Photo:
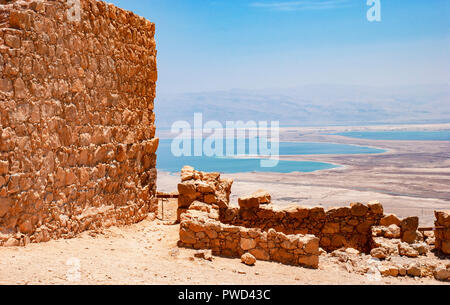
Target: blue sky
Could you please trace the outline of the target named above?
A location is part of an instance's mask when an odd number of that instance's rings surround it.
[[[156,24],[159,74],[158,94],[237,89],[285,88],[311,84],[349,84],[383,86],[391,85],[450,84],[450,0],[381,0],[381,22],[370,22],[365,18],[368,7],[365,0],[219,0],[110,0],[109,2],[145,17]]]

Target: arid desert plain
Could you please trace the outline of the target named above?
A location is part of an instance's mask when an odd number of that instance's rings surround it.
[[[403,130],[401,131],[419,130],[432,131],[450,129],[450,124],[436,124],[432,125],[414,125],[355,127],[340,127],[282,128],[280,132],[280,141],[341,143],[374,147],[384,149],[385,153],[378,154],[344,155],[323,155],[280,156],[280,160],[317,161],[341,165],[337,168],[309,173],[241,173],[224,175],[234,179],[231,202],[237,204],[238,196],[247,195],[257,189],[266,189],[272,196],[274,204],[285,205],[295,204],[309,206],[321,206],[325,207],[346,206],[352,202],[366,203],[375,199],[382,203],[387,213],[394,213],[401,217],[419,216],[421,226],[432,226],[434,219],[434,209],[450,209],[450,141],[367,140],[327,134],[352,131]],[[175,191],[180,176],[159,171],[158,176],[158,190],[163,191]]]

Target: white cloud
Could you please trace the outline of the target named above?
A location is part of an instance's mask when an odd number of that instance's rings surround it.
[[[266,2],[260,1],[251,3],[250,5],[251,7],[267,9],[282,11],[288,11],[311,10],[319,10],[339,8],[348,5],[349,0],[326,0],[322,1],[318,0],[316,1],[276,1]]]

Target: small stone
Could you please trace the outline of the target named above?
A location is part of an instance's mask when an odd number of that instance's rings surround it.
[[[409,266],[407,270],[407,274],[414,277],[421,277],[422,273],[421,268],[420,268],[415,264],[413,264]]]
[[[210,250],[198,250],[194,255],[194,257],[206,260],[211,261],[213,260],[212,251]]]
[[[20,245],[19,239],[18,241],[16,238],[12,237],[8,239],[4,244],[5,247],[15,247]]]
[[[359,251],[353,248],[348,248],[344,251],[348,254],[353,255],[359,255],[360,253]]]
[[[400,243],[398,246],[399,254],[403,256],[413,257],[417,257],[419,256],[419,252],[409,245],[410,244],[404,243]]]
[[[388,253],[385,248],[378,247],[371,250],[370,255],[373,257],[380,259],[384,259],[388,257]]]
[[[439,267],[438,266],[434,272],[434,278],[440,281],[450,281],[450,269],[440,266]]]
[[[327,253],[323,248],[319,248],[319,255],[323,256],[326,255],[327,255]]]
[[[401,230],[400,227],[395,224],[393,224],[389,226],[387,232],[385,232],[384,236],[388,238],[400,238],[401,234]]]
[[[252,255],[250,253],[246,253],[241,256],[241,262],[249,266],[253,266],[256,262],[256,258]]]
[[[419,255],[426,255],[428,252],[428,247],[426,243],[420,242],[422,243],[416,243],[411,245],[411,246],[414,250],[418,251]]]

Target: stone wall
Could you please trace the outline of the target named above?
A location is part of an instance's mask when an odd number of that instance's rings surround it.
[[[68,21],[68,8],[65,0],[49,1],[1,1],[0,10],[0,245],[17,245],[63,237],[68,238],[83,230],[118,224],[127,224],[142,220],[155,205],[156,179],[156,152],[158,140],[155,136],[153,105],[157,75],[156,67],[155,28],[154,24],[132,13],[95,0],[81,0],[81,21]]]
[[[435,211],[436,220],[434,225],[437,227],[442,227],[441,229],[437,229],[435,233],[435,245],[437,249],[446,254],[450,255],[450,211]]]
[[[233,179],[222,179],[219,173],[208,173],[197,171],[193,168],[189,166],[185,166],[181,171],[181,183],[178,184],[178,193],[179,191],[178,204],[177,221],[180,221],[182,214],[186,212],[194,201],[198,201],[217,206],[218,207],[224,209],[228,207]]]
[[[366,205],[359,203],[354,203],[349,207],[339,207],[326,210],[321,207],[314,207],[310,208],[298,206],[293,206],[285,208],[269,205],[257,205],[250,208],[231,208],[220,210],[220,219],[223,223],[251,228],[258,228],[264,231],[271,229],[288,234],[311,234],[320,238],[320,247],[329,252],[343,247],[354,248],[363,252],[370,252],[370,243],[372,236],[371,231],[371,227],[379,224],[384,215],[382,205],[377,202],[373,202]]]
[[[305,235],[297,234],[287,235],[270,228],[267,232],[253,228],[251,229],[243,227],[223,224],[218,219],[218,213],[210,206],[206,204],[198,202],[194,202],[190,207],[181,217],[179,246],[197,249],[211,249],[213,254],[228,257],[241,257],[244,253],[249,253],[259,260],[279,262],[285,264],[303,266],[313,268],[318,268],[319,260],[319,239],[312,235]]]

